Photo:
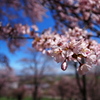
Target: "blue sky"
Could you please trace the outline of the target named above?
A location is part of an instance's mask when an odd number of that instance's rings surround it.
[[[25,54],[25,52],[27,49],[27,48],[32,46],[31,42],[33,41],[29,40],[27,44],[23,47],[21,47],[19,51],[18,49],[14,54],[10,53],[8,48],[6,44],[6,42],[2,41],[0,41],[0,52],[6,54],[10,60],[10,65],[13,67],[17,69],[20,69],[20,63],[18,63],[18,60],[24,57],[25,57],[29,56]],[[54,21],[50,15],[50,12],[47,12],[48,17],[43,19],[43,21],[42,22],[38,22],[37,25],[39,27],[39,31],[42,32],[43,30],[48,28],[54,26]],[[29,19],[27,18],[25,19],[26,23],[29,22]],[[6,20],[4,24],[8,23],[7,22],[7,20]],[[31,21],[30,23],[27,24],[31,25]]]

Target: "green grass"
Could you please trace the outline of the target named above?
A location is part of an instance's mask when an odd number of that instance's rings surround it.
[[[14,99],[12,98],[13,99],[8,99],[5,97],[1,97],[0,100],[16,100],[18,99]],[[22,100],[32,100],[32,98],[28,97],[26,98]],[[41,100],[52,100],[52,98],[44,98]],[[54,99],[57,100],[59,99]]]
[[[52,100],[52,98],[44,98],[41,100]],[[58,99],[53,99],[56,100],[60,100]]]

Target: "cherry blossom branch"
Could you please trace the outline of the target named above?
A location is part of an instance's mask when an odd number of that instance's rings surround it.
[[[15,41],[17,41],[17,39],[23,40],[24,39],[33,39],[33,43],[32,44],[35,49],[54,58],[56,61],[57,62],[61,62],[61,68],[62,70],[66,70],[68,66],[68,63],[66,62],[71,61],[78,62],[80,64],[77,70],[78,70],[79,73],[83,75],[85,74],[92,69],[93,66],[96,66],[100,64],[100,44],[98,44],[95,40],[91,40],[90,38],[92,35],[92,34],[85,30],[78,27],[73,28],[75,29],[70,29],[63,31],[63,34],[59,34],[56,32],[52,32],[51,29],[45,30],[40,36],[39,33],[35,31],[37,31],[37,27],[36,26],[32,26],[33,29],[32,32],[29,26],[21,25],[17,25],[13,28],[7,26],[5,27],[0,27],[2,31],[0,36],[4,35],[3,36],[5,37],[6,36],[5,40],[6,38],[7,40],[7,35],[11,40],[9,42],[12,46],[10,47],[13,48],[15,49],[17,47],[19,47],[19,44]],[[27,37],[23,36],[27,33],[30,37]],[[11,44],[11,41],[15,43],[17,44],[13,44]],[[85,63],[82,62],[83,58],[85,61]],[[15,45],[15,48],[14,48],[14,45]]]

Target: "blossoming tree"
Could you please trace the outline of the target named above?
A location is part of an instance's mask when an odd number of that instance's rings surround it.
[[[7,41],[7,43],[11,51],[12,52],[13,52],[18,48],[23,45],[24,40],[29,39],[33,39],[32,46],[37,50],[54,58],[56,62],[61,62],[61,68],[62,70],[66,70],[68,66],[68,61],[78,62],[78,67],[77,69],[78,73],[84,75],[89,71],[95,66],[100,65],[100,44],[90,37],[94,37],[99,38],[100,36],[100,0],[12,0],[14,1],[10,0],[9,1],[5,0],[0,0],[0,5],[2,9],[0,9],[0,18],[3,18],[3,22],[5,17],[6,16],[10,22],[12,22],[11,20],[15,18],[28,17],[30,17],[31,21],[35,23],[36,22],[40,20],[42,20],[42,16],[44,16],[46,11],[45,8],[46,8],[51,11],[52,15],[55,20],[56,24],[55,27],[56,31],[51,31],[50,29],[43,31],[41,35],[38,31],[38,29],[35,24],[31,27],[27,25],[17,24],[16,23],[13,27],[10,25],[3,26],[1,23],[0,28],[0,39],[3,40]],[[18,14],[11,16],[10,17],[11,13],[16,14],[12,12],[10,12],[13,7],[15,11],[22,10],[22,15]],[[85,95],[85,89],[80,89],[83,93],[84,100],[86,100]],[[57,30],[61,30],[59,35]],[[24,34],[28,34],[29,37],[25,37],[27,36]],[[85,87],[85,82],[83,83],[84,87]],[[83,76],[83,80],[84,82],[84,78]],[[4,9],[7,8],[6,10]]]

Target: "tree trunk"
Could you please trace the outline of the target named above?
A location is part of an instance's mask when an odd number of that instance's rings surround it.
[[[80,78],[78,73],[77,70],[77,63],[74,63],[75,71],[75,73],[77,84],[79,88],[79,90],[82,96],[82,100],[87,100],[87,96],[86,83],[86,75],[84,75]],[[81,79],[82,81],[82,86],[81,83]]]
[[[33,100],[38,100],[38,84],[35,84],[34,90],[33,93]]]
[[[63,97],[62,95],[61,100],[64,100],[64,96]]]
[[[17,98],[17,100],[22,100],[23,98],[23,96],[22,95],[18,95]]]
[[[86,76],[84,74],[82,77],[83,89],[82,88],[83,92],[82,95],[83,93],[83,100],[87,100],[87,96],[86,83]]]

